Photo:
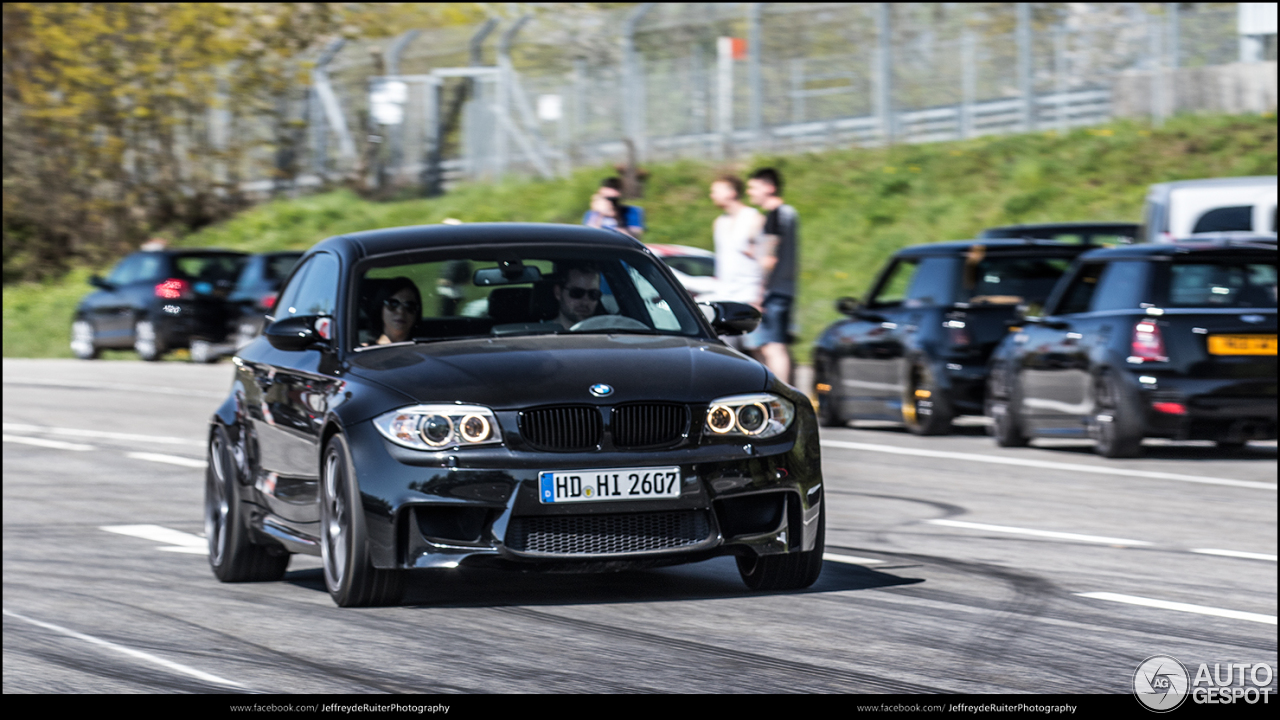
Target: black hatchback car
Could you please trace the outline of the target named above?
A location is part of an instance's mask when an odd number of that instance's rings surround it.
[[[264,334],[237,353],[232,390],[211,420],[205,512],[210,564],[221,581],[279,580],[293,552],[321,556],[327,590],[339,606],[394,603],[402,596],[408,570],[480,565],[562,571],[604,571],[687,562],[733,553],[746,585],[760,589],[801,588],[813,583],[821,572],[824,531],[822,479],[815,415],[806,397],[772,375],[763,365],[725,346],[716,336],[750,331],[760,320],[754,308],[733,303],[696,306],[663,263],[631,237],[587,227],[527,224],[472,224],[392,228],[329,238],[309,250],[286,281]]]
[[[938,243],[908,247],[898,252],[878,276],[864,302],[842,297],[836,308],[849,317],[832,324],[818,337],[812,354],[821,423],[837,427],[852,419],[902,421],[911,432],[923,435],[945,434],[958,414],[983,414],[988,357],[1008,330],[1006,324],[1019,304],[1041,304],[1076,256],[1092,247],[1047,241],[990,239]]]
[[[1239,446],[1251,439],[1275,439],[1277,430],[1277,274],[1275,245],[1232,241],[1142,245],[1094,251],[1081,256],[1050,297],[1043,310],[1025,317],[993,354],[988,406],[994,436],[1000,446],[1024,446],[1031,437],[1093,437],[1099,454],[1112,458],[1138,455],[1144,436],[1214,440],[1224,446]]]
[[[170,350],[188,347],[193,340],[220,342],[226,337],[230,311],[227,299],[246,257],[244,253],[220,250],[155,250],[135,252],[122,259],[104,279],[95,275],[89,281],[98,289],[84,297],[77,306],[73,317],[70,346],[74,356],[84,359],[96,358],[103,349],[135,349],[143,360],[157,360]]]

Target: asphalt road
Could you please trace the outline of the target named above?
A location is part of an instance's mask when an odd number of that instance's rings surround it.
[[[728,557],[675,568],[592,576],[437,570],[417,576],[403,608],[338,609],[325,592],[317,558],[295,556],[284,582],[223,585],[214,579],[201,549],[204,439],[207,418],[229,386],[231,365],[3,360],[3,692],[597,693],[602,692],[1129,693],[1134,670],[1145,657],[1169,653],[1193,670],[1200,663],[1268,663],[1274,694],[1277,657],[1277,444],[1255,443],[1232,455],[1200,443],[1150,443],[1142,460],[1103,460],[1078,443],[1041,443],[1026,449],[1000,449],[974,424],[947,438],[917,438],[891,426],[823,430],[829,557],[817,585],[798,593],[750,593]]]

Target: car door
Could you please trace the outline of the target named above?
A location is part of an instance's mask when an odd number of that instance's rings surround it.
[[[1072,274],[1062,294],[1050,298],[1043,317],[1037,322],[1027,323],[1017,341],[1024,351],[1019,376],[1022,389],[1021,415],[1037,432],[1070,434],[1084,431],[1079,417],[1091,411],[1091,385],[1089,381],[1089,346],[1083,340],[1094,324],[1088,315],[1106,265],[1099,262],[1087,262],[1079,266]],[[1098,340],[1095,327],[1092,342]]]
[[[129,299],[128,286],[134,282],[137,277],[142,258],[142,253],[134,253],[121,260],[105,278],[106,287],[88,297],[85,310],[86,316],[94,326],[99,343],[105,346],[126,346],[131,343],[132,325],[131,305]]]
[[[310,349],[290,352],[276,349],[266,342],[260,342],[244,353],[240,362],[252,377],[256,396],[248,408],[259,447],[259,465],[271,478],[267,501],[273,512],[293,522],[318,522],[316,499],[320,452],[319,437],[330,399],[341,382],[337,376],[332,350]],[[339,288],[340,264],[336,257],[328,253],[317,253],[295,273],[281,295],[275,320],[306,314],[334,318]]]
[[[902,354],[899,328],[903,321],[908,289],[920,263],[920,258],[895,258],[876,281],[865,305],[850,320],[837,329],[833,350],[843,407],[849,415],[866,419],[900,419],[900,413],[886,407],[891,400],[900,397],[902,391],[900,379],[895,371]]]

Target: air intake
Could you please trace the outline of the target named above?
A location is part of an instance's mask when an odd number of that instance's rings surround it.
[[[709,539],[711,531],[706,511],[691,510],[686,511],[572,516],[515,517],[510,520],[505,543],[512,550],[519,552],[565,555],[593,555],[649,552],[695,546]]]

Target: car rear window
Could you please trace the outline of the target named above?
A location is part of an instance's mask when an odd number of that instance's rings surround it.
[[[1211,308],[1277,308],[1277,271],[1274,263],[1223,260],[1202,262],[1176,262],[1166,266],[1161,278],[1157,301],[1166,307]]]
[[[1248,231],[1252,229],[1252,206],[1232,206],[1213,209],[1206,212],[1198,219],[1193,228],[1192,233],[1224,232],[1235,231]]]
[[[971,252],[964,262],[963,278],[955,300],[973,305],[992,304],[1013,305],[1021,303],[1036,304],[1043,303],[1058,280],[1070,266],[1073,258],[1069,257],[1018,257],[978,256]]]
[[[176,277],[193,281],[217,282],[221,281],[234,282],[238,276],[246,260],[246,256],[240,255],[200,254],[176,255],[172,257],[172,263]]]

